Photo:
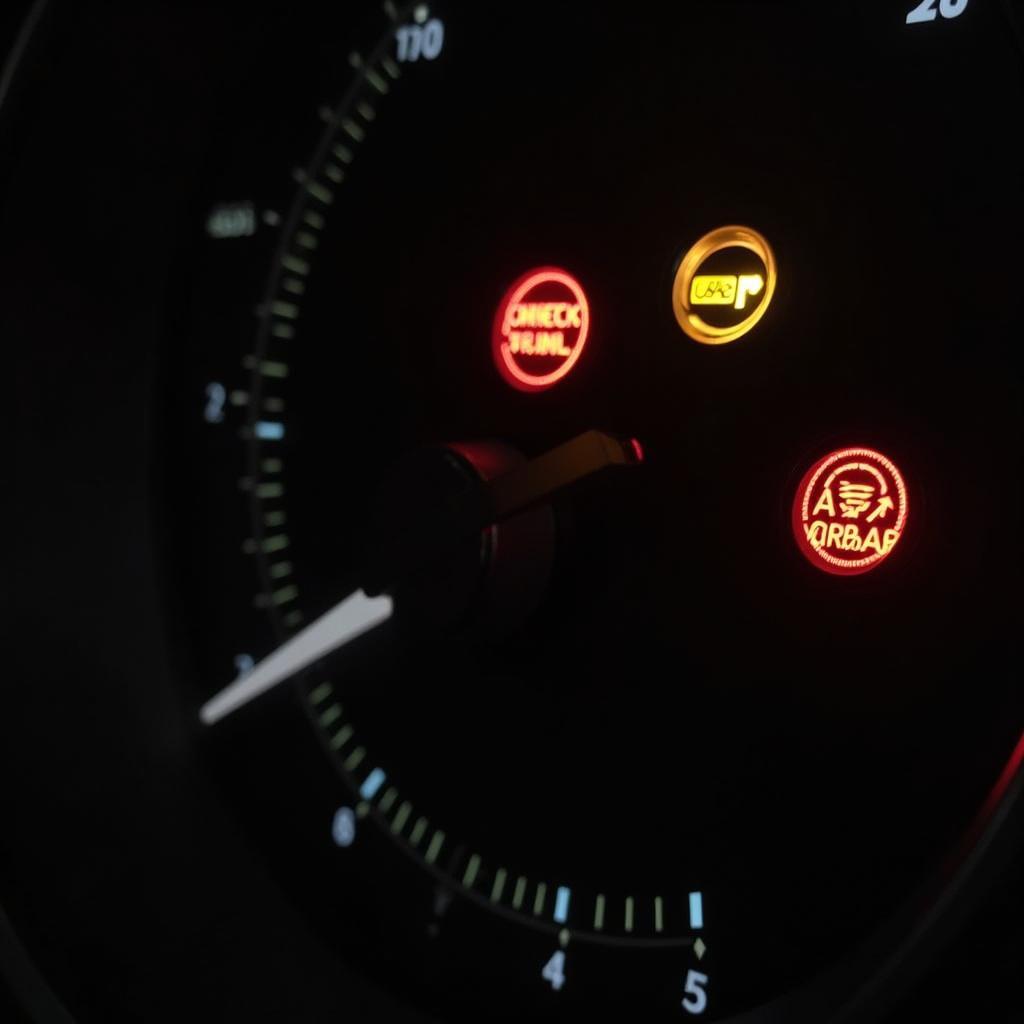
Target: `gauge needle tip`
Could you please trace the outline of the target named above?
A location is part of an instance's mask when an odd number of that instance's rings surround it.
[[[297,673],[313,662],[342,647],[389,619],[393,610],[393,600],[387,595],[369,597],[361,590],[356,590],[279,647],[245,674],[231,683],[202,706],[199,716],[203,725],[212,725]]]

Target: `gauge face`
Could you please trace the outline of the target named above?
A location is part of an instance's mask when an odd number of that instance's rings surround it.
[[[618,5],[520,3],[501,16],[489,7],[417,5],[381,18],[358,51],[318,70],[317,93],[274,85],[281,122],[298,123],[291,176],[278,148],[235,139],[190,272],[193,306],[169,379],[181,397],[176,490],[188,494],[180,537],[204,701],[360,588],[394,599],[375,626],[306,669],[288,693],[304,707],[312,764],[287,783],[300,829],[288,840],[263,809],[258,826],[326,932],[393,973],[384,978],[444,1015],[556,1017],[612,1009],[640,1019],[724,1019],[783,998],[864,947],[945,862],[996,779],[1022,725],[1009,686],[1019,574],[999,531],[1015,501],[1021,359],[1013,321],[1020,197],[1020,55],[996,5],[945,4],[927,21],[848,5],[684,4],[627,13]],[[545,456],[593,430],[635,455],[572,481],[538,484]],[[537,483],[534,499],[448,543],[453,494],[494,492],[512,478]],[[275,694],[210,729],[205,741],[244,759],[273,748]],[[730,336],[681,337],[688,315]]]

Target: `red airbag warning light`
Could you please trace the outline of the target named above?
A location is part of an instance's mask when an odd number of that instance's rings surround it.
[[[792,524],[797,544],[807,559],[824,571],[839,575],[861,574],[874,568],[890,555],[900,540],[907,522],[908,502],[904,480],[894,463],[879,452],[866,448],[845,448],[823,457],[807,471],[795,495],[792,513]]]
[[[551,266],[532,270],[517,280],[507,292],[498,307],[493,326],[492,345],[495,362],[500,373],[511,386],[524,391],[540,391],[549,388],[566,376],[581,356],[589,329],[589,308],[583,289],[575,278],[563,270]]]

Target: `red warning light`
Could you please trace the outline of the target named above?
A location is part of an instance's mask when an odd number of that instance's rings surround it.
[[[497,310],[492,333],[492,347],[496,365],[507,382],[517,389],[530,392],[545,390],[566,376],[582,355],[589,328],[589,307],[583,289],[575,278],[564,270],[552,267],[533,269],[516,281],[507,292]]]
[[[845,448],[823,457],[808,470],[800,484],[793,503],[792,524],[798,545],[808,560],[825,571],[839,575],[861,574],[875,567],[891,554],[903,534],[908,517],[908,500],[903,478],[894,463],[879,452],[866,448]]]

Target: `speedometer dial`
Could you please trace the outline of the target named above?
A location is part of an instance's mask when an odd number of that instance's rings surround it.
[[[1020,359],[1014,302],[1019,274],[1021,55],[1006,11],[981,1],[898,5],[675,4],[672,8],[522,2],[511,5],[387,5],[354,53],[338,54],[328,24],[287,38],[309,52],[295,81],[264,75],[252,87],[253,130],[227,138],[200,245],[185,274],[191,299],[168,356],[170,491],[179,496],[177,567],[193,632],[204,745],[228,777],[254,829],[324,933],[441,1015],[523,1019],[613,1010],[636,1019],[726,1019],[803,994],[784,1020],[820,1019],[845,1000],[913,922],[1014,750],[1023,719],[1008,671],[1016,642],[1019,562],[1002,531],[1018,500]]]

